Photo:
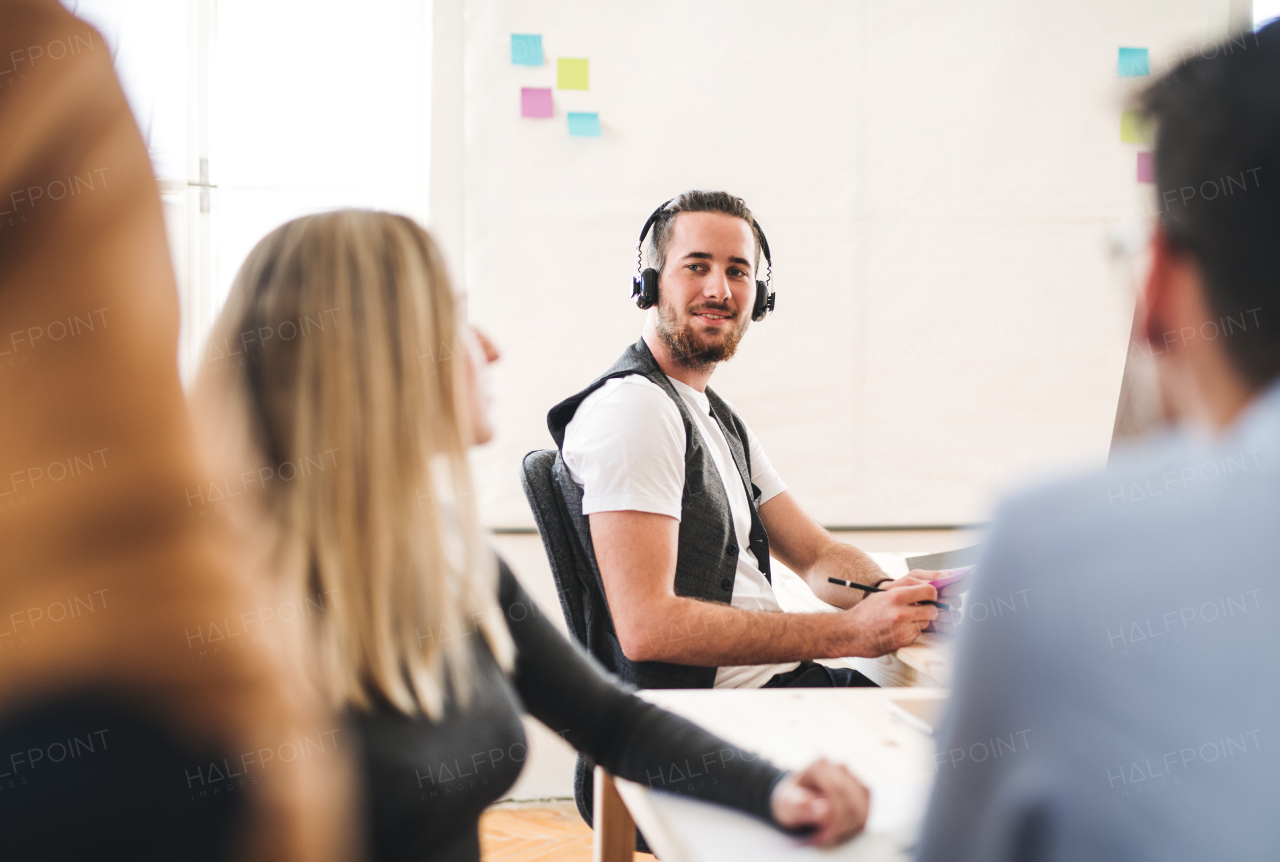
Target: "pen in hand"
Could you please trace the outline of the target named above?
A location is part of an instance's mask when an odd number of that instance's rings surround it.
[[[869,593],[887,592],[888,591],[876,587],[837,578],[829,577],[828,582],[860,590]],[[926,604],[934,606],[942,610],[950,610],[951,606],[941,602],[930,600],[925,600],[914,604]]]

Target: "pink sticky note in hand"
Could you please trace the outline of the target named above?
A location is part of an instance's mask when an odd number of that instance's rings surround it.
[[[940,578],[935,579],[931,581],[932,585],[939,589],[962,580],[966,576],[973,570],[973,566],[949,569],[948,574]]]
[[[521,116],[527,118],[551,118],[553,114],[552,90],[548,88],[521,88]]]
[[[1137,178],[1138,182],[1147,183],[1155,183],[1155,178],[1153,161],[1151,152],[1137,152]]]

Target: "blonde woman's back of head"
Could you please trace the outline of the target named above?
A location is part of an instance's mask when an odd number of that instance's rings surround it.
[[[467,462],[466,373],[461,350],[459,301],[449,286],[438,250],[429,235],[409,218],[380,212],[345,210],[299,218],[276,229],[256,246],[240,270],[210,342],[210,356],[240,358],[207,363],[197,383],[195,400],[209,444],[255,503],[243,523],[257,526],[262,558],[280,588],[311,609],[300,649],[312,652],[320,680],[335,703],[368,708],[382,701],[405,713],[440,717],[451,692],[465,703],[472,669],[465,634],[479,625],[499,662],[510,668],[512,646],[496,604],[496,568],[478,523]]]

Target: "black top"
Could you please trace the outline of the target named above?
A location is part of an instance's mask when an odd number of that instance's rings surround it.
[[[220,862],[232,859],[234,835],[246,826],[246,779],[226,777],[237,757],[184,739],[152,710],[130,702],[139,698],[120,692],[84,690],[33,703],[7,702],[0,723],[0,827],[3,831],[3,857],[16,860],[99,860]]]
[[[509,679],[497,665],[482,636],[475,631],[461,635],[470,638],[476,660],[471,699],[465,709],[451,702],[441,722],[403,715],[391,708],[351,715],[363,744],[369,840],[374,860],[479,860],[478,819],[483,810],[513,786],[527,753],[520,713],[527,711],[611,773],[658,788],[722,803],[770,820],[770,794],[783,773],[752,753],[738,749],[686,720],[640,700],[604,673],[591,657],[567,641],[534,604],[506,566],[500,561],[499,601],[517,650],[515,672]]]

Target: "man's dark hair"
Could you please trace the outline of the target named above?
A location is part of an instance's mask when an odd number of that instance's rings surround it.
[[[1140,97],[1140,107],[1155,124],[1154,166],[1161,223],[1172,246],[1191,255],[1201,269],[1207,302],[1231,363],[1250,384],[1258,388],[1280,374],[1280,25],[1274,23],[1259,31],[1238,34],[1218,44],[1205,42],[1200,51],[1151,84]]]
[[[706,212],[719,213],[745,220],[752,230],[755,244],[755,268],[758,272],[761,249],[760,237],[752,214],[743,199],[721,191],[690,190],[679,195],[661,211],[651,227],[648,240],[648,255],[651,266],[661,273],[664,267],[671,236],[672,226],[677,215],[683,212]]]

